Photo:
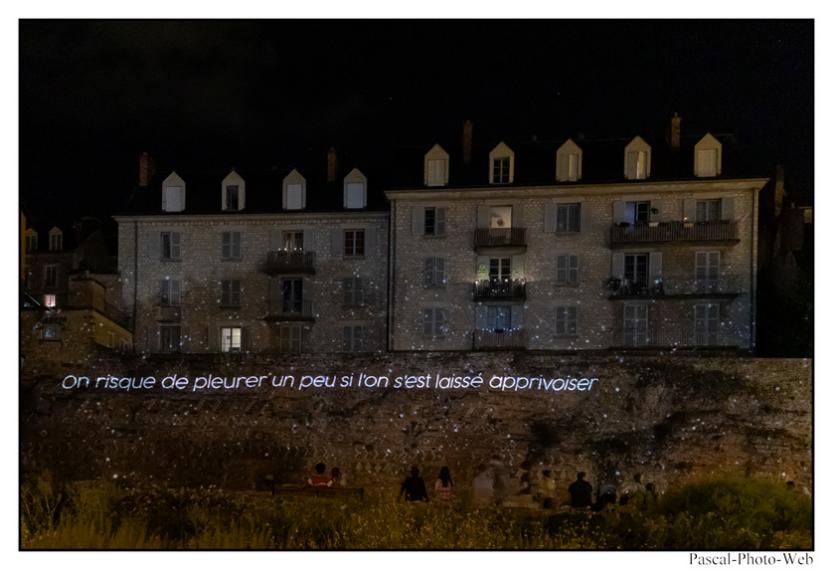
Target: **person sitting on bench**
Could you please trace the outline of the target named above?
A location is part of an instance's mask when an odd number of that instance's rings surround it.
[[[330,487],[332,483],[331,478],[325,473],[326,467],[324,463],[320,462],[315,466],[315,474],[311,475],[307,480],[307,484],[314,487]]]

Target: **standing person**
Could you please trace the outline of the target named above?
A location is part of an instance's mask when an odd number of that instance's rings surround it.
[[[450,470],[448,466],[443,466],[441,469],[438,477],[434,484],[434,488],[435,494],[440,501],[447,503],[453,501],[453,482],[450,474]]]
[[[574,508],[586,509],[592,506],[592,487],[585,479],[586,473],[582,471],[577,473],[577,479],[567,488],[570,495],[570,506]]]
[[[333,467],[331,471],[331,479],[330,479],[332,487],[346,487],[346,480],[338,467]]]
[[[419,474],[419,469],[415,466],[413,466],[408,477],[403,481],[398,498],[404,497],[406,501],[415,502],[419,501],[428,502],[428,495],[423,478]]]
[[[319,462],[315,467],[315,474],[311,475],[307,480],[307,484],[314,487],[330,487],[332,482],[325,472],[327,468],[323,462]]]

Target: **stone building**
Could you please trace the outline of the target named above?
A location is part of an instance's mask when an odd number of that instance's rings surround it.
[[[134,316],[136,350],[143,352],[372,352],[385,350],[388,212],[368,194],[368,179],[359,168],[340,168],[339,158],[331,148],[317,169],[314,160],[284,168],[205,171],[171,170],[157,176],[148,154],[140,159],[139,183],[124,214],[116,217],[119,227],[119,272],[123,282],[123,303]]]
[[[750,350],[754,348],[757,256],[758,193],[768,180],[738,172],[732,161],[732,138],[707,134],[691,138],[682,135],[680,118],[674,115],[666,138],[649,142],[639,135],[627,140],[590,140],[579,137],[556,141],[489,141],[476,146],[471,122],[464,126],[462,144],[436,144],[421,156],[402,158],[400,186],[387,191],[391,212],[391,284],[389,322],[391,350],[451,350],[496,349],[569,350],[620,347],[728,347]]]

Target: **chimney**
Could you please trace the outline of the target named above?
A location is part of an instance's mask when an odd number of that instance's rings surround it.
[[[785,200],[784,168],[780,164],[776,166],[774,189],[774,216],[776,219],[780,217]]]
[[[155,167],[153,157],[147,152],[142,152],[139,161],[139,180],[138,182],[140,187],[145,187],[149,185],[151,179],[155,173]]]
[[[463,127],[462,145],[463,159],[464,163],[468,165],[471,161],[472,143],[472,137],[473,125],[470,120],[466,120]]]
[[[330,147],[327,154],[327,182],[335,182],[337,175],[337,155],[334,147]]]
[[[671,119],[670,125],[670,129],[669,142],[672,150],[677,151],[680,149],[681,130],[681,118],[676,111]]]

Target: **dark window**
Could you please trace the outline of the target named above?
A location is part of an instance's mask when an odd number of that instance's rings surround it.
[[[721,218],[721,199],[713,199],[711,200],[698,200],[696,203],[696,222],[706,222],[719,221]]]
[[[241,259],[241,236],[240,232],[224,232],[222,235],[222,259],[228,260]]]
[[[57,285],[58,265],[47,265],[45,268],[45,288],[55,288]]]
[[[510,182],[510,157],[493,158],[493,183],[498,184],[505,184]]]
[[[160,304],[164,306],[180,306],[181,302],[181,293],[180,280],[165,279],[160,282]]]
[[[359,277],[350,277],[342,280],[343,294],[344,294],[343,301],[344,305],[359,306],[364,304],[364,291],[363,280]]]
[[[344,237],[344,253],[345,257],[361,257],[365,255],[365,230],[361,229],[356,230],[345,230]]]
[[[425,220],[424,231],[425,235],[434,236],[438,236],[445,235],[446,221],[446,208],[426,207],[425,210]]]
[[[577,203],[572,204],[558,204],[556,207],[556,231],[560,233],[579,232],[580,228],[581,205]]]
[[[177,260],[181,258],[181,234],[178,232],[161,232],[161,258],[164,260]]]
[[[487,319],[489,331],[497,332],[505,332],[511,330],[511,306],[505,305],[503,306],[491,306],[487,307]]]
[[[446,333],[446,310],[439,308],[429,308],[423,310],[423,332],[424,336],[434,338],[443,338]]]
[[[560,284],[578,284],[578,256],[574,255],[560,255],[556,257],[556,282]]]
[[[648,283],[648,254],[626,254],[624,257],[624,277],[632,285],[647,287]]]
[[[239,307],[241,304],[241,288],[239,280],[223,280],[221,283],[221,305],[228,307]]]
[[[282,282],[282,313],[301,313],[303,309],[303,279],[284,279]]]
[[[280,327],[278,332],[279,338],[279,351],[286,353],[299,353],[302,349],[302,330],[301,326],[295,325],[286,325]]]
[[[303,251],[304,247],[304,235],[303,231],[285,231],[283,234],[283,246],[285,251]]]
[[[577,307],[569,307],[561,306],[556,308],[555,333],[558,336],[574,336],[577,332]]]
[[[343,328],[343,339],[342,350],[345,352],[363,352],[365,349],[365,341],[366,331],[364,326],[347,326]]]
[[[430,288],[440,288],[445,287],[446,282],[445,269],[445,258],[430,257],[425,259],[424,268],[424,286]]]
[[[230,185],[226,187],[226,201],[225,208],[226,210],[235,211],[239,210],[239,187],[236,185]]]
[[[650,201],[630,201],[625,203],[625,221],[626,221],[632,224],[640,224],[650,222]]]
[[[511,281],[511,258],[491,258],[490,260],[489,279],[494,283],[505,283]]]
[[[181,347],[181,330],[180,326],[174,326],[166,325],[160,327],[160,347],[161,351],[166,353],[179,352]]]

